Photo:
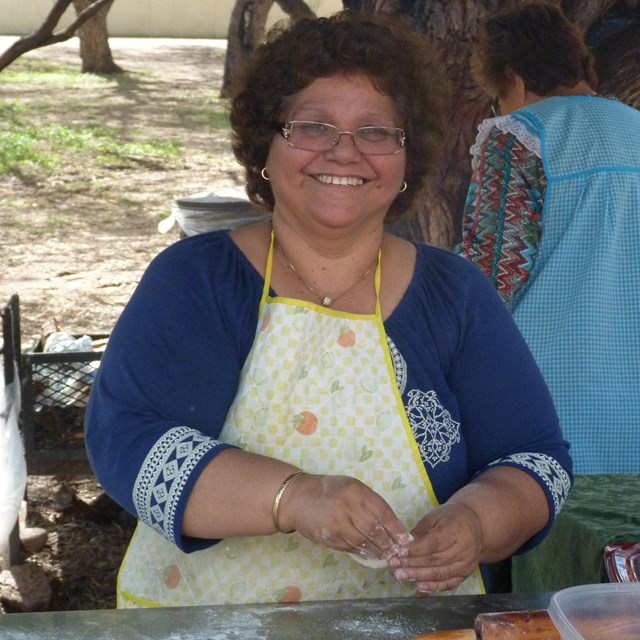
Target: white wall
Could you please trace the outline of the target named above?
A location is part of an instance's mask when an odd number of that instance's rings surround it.
[[[226,38],[230,16],[235,0],[116,0],[108,13],[108,30],[110,35],[116,37],[166,37],[189,38]],[[0,35],[24,35],[33,32],[44,20],[53,5],[53,0],[0,0]],[[308,5],[319,15],[328,15],[343,8],[341,0],[306,0]],[[270,23],[284,16],[278,7],[274,6],[269,17]],[[70,9],[63,17],[59,27],[67,25],[74,14]]]

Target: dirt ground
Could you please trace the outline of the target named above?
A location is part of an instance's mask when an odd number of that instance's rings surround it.
[[[140,134],[178,141],[183,147],[181,161],[171,166],[139,163],[126,167],[95,168],[95,173],[87,176],[85,167],[68,167],[47,177],[18,176],[0,177],[0,262],[2,266],[0,301],[17,292],[20,296],[23,337],[39,333],[41,325],[55,317],[62,330],[77,333],[108,333],[150,259],[179,236],[175,228],[164,236],[157,231],[158,222],[167,216],[176,197],[242,185],[242,173],[231,154],[226,135],[205,126],[190,128],[174,113],[189,104],[192,95],[194,106],[219,95],[225,54],[222,41],[134,39],[113,38],[110,42],[115,61],[127,72],[114,81],[106,82],[99,94],[86,95],[82,87],[57,91],[49,85],[32,86],[0,84],[0,97],[26,101],[49,100],[47,119],[56,122],[126,123]],[[24,60],[56,61],[79,66],[78,43],[74,40],[27,53]],[[60,110],[50,107],[58,102]]]
[[[0,99],[43,105],[39,126],[52,122],[124,123],[145,135],[178,141],[182,147],[179,162],[161,164],[133,162],[123,166],[63,166],[51,175],[22,175],[0,176],[0,301],[4,303],[13,292],[20,296],[23,345],[53,319],[61,330],[76,334],[108,334],[150,259],[180,236],[176,227],[164,235],[158,232],[158,223],[168,215],[175,197],[241,186],[242,173],[231,155],[226,134],[200,121],[194,108],[218,97],[224,61],[223,41],[134,40],[114,38],[110,41],[115,60],[126,72],[87,94],[80,85],[59,90],[43,81],[34,86],[0,81]],[[31,476],[28,482],[27,525],[48,530],[48,545],[27,559],[44,567],[53,587],[52,610],[114,608],[116,572],[132,530],[132,521],[109,501],[91,475],[61,476]],[[78,44],[74,40],[27,54],[14,64],[46,65],[53,61],[79,67]],[[11,43],[7,38],[0,40],[2,50]]]

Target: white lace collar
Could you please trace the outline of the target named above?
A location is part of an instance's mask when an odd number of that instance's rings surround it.
[[[478,134],[474,143],[470,148],[470,152],[473,157],[473,164],[475,165],[483,144],[486,139],[493,128],[496,128],[503,132],[514,135],[526,148],[532,152],[539,158],[541,158],[541,145],[540,138],[529,131],[523,122],[509,114],[486,119],[480,123],[478,130]]]

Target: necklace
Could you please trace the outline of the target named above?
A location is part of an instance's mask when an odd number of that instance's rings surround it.
[[[332,297],[328,295],[321,294],[305,281],[291,262],[283,248],[276,238],[276,247],[280,260],[287,270],[291,271],[308,290],[320,299],[322,306],[326,307],[330,307],[354,288],[368,275],[377,264],[378,260],[378,255],[370,266],[348,288],[336,296]]]

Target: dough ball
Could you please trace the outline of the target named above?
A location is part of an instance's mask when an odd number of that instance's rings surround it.
[[[383,559],[373,558],[366,558],[360,555],[354,553],[350,553],[351,558],[358,563],[366,567],[374,569],[379,569],[387,567],[388,565],[387,561]]]

